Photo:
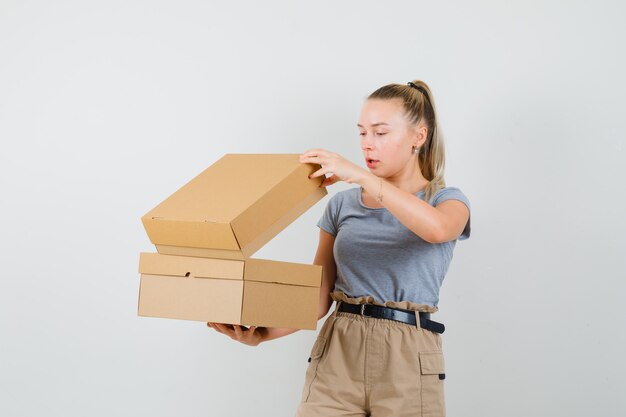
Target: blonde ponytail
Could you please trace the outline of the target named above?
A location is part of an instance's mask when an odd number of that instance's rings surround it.
[[[408,118],[411,123],[416,125],[424,119],[427,129],[427,138],[418,152],[419,164],[422,174],[429,182],[425,189],[425,200],[429,202],[438,190],[446,186],[444,178],[445,164],[445,151],[443,138],[438,127],[435,104],[431,90],[426,83],[420,80],[413,80],[405,85],[396,83],[386,85],[378,89],[368,96],[368,99],[401,99]]]

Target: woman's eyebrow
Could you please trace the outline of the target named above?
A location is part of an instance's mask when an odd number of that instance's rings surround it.
[[[385,125],[389,126],[389,124],[384,122],[378,122],[380,123],[375,123],[371,125],[373,127],[381,125]],[[358,128],[359,127],[363,127],[363,126],[357,123]]]

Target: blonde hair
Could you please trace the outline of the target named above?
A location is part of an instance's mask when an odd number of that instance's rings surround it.
[[[418,88],[414,88],[408,84],[389,84],[379,88],[368,96],[367,99],[401,99],[405,114],[410,124],[417,126],[423,119],[427,128],[427,138],[421,147],[417,156],[422,175],[430,182],[425,189],[425,199],[428,203],[436,192],[442,188],[446,187],[444,178],[445,162],[445,151],[443,138],[439,131],[434,100],[430,89],[426,83],[420,80],[414,80],[410,82]]]

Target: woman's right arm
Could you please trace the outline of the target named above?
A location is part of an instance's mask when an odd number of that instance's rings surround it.
[[[336,276],[336,265],[333,252],[335,237],[320,227],[319,243],[313,264],[322,266],[322,280],[320,290],[320,298],[318,312],[318,320],[322,319],[328,312],[333,301],[330,294],[334,287]],[[279,338],[294,333],[300,329],[284,328],[267,328],[263,327],[257,329],[261,334],[261,341],[264,342]]]

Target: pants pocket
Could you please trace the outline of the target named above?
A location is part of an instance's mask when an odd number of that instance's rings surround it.
[[[309,363],[306,373],[304,388],[302,395],[302,402],[306,402],[308,399],[310,394],[311,386],[317,375],[317,368],[324,351],[326,343],[326,337],[318,335],[312,348],[308,359]]]
[[[444,417],[446,412],[445,408],[444,387],[445,371],[443,351],[423,351],[419,352],[420,372],[420,386],[422,417]]]

